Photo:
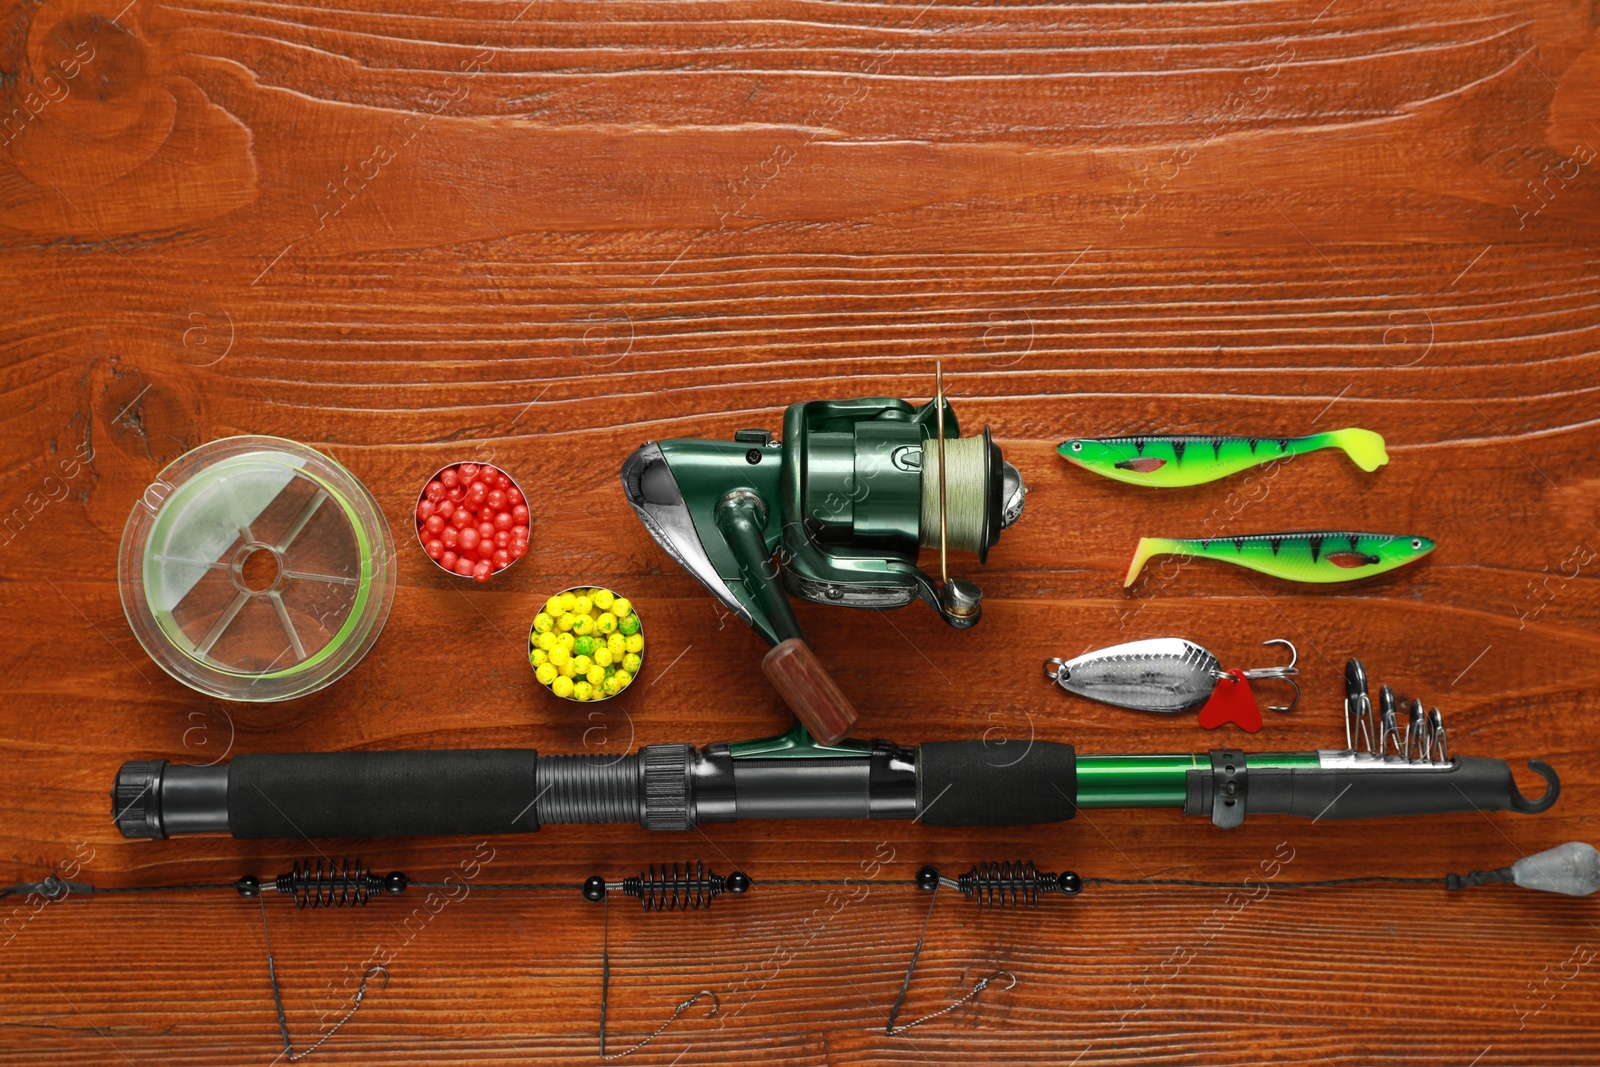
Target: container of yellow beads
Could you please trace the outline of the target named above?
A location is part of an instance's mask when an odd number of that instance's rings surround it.
[[[539,682],[560,698],[585,702],[606,700],[622,692],[636,678],[642,666],[644,639],[640,619],[629,600],[604,587],[573,587],[550,597],[534,620],[529,635],[529,659]]]

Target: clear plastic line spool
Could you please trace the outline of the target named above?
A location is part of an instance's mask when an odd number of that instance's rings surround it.
[[[332,683],[357,663],[377,639],[392,605],[397,567],[393,539],[375,498],[358,479],[334,460],[300,443],[272,437],[244,436],[217,440],[187,453],[164,469],[135,505],[124,530],[119,556],[119,588],[129,624],[143,647],[169,674],[200,692],[228,700],[267,702],[302,696]]]

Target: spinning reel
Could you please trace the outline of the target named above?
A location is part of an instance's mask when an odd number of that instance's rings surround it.
[[[934,401],[920,407],[898,399],[877,398],[799,403],[786,408],[781,442],[765,429],[740,429],[732,442],[680,439],[646,443],[624,462],[620,476],[630,503],[654,539],[714,596],[775,646],[762,667],[814,737],[828,745],[846,736],[857,715],[810,649],[787,597],[860,608],[896,608],[921,598],[955,628],[973,627],[981,615],[981,589],[970,581],[948,577],[949,550],[973,552],[981,561],[1023,510],[1025,490],[1018,470],[1004,461],[989,432],[962,439],[938,374]],[[940,551],[940,581],[918,567],[919,550],[926,547]]]

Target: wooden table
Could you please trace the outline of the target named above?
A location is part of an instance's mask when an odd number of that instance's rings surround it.
[[[966,6],[912,3],[367,3],[43,0],[12,6],[0,50],[0,271],[4,277],[4,701],[0,882],[64,873],[100,887],[216,882],[288,870],[311,846],[212,839],[122,841],[108,818],[107,787],[123,759],[256,752],[531,745],[550,751],[763,736],[788,720],[757,668],[762,646],[661,553],[624,506],[615,472],[641,440],[777,426],[785,403],[828,396],[929,396],[935,357],[968,424],[989,424],[1033,491],[986,567],[957,561],[988,593],[982,626],[957,633],[921,607],[885,614],[801,606],[800,617],[875,737],[1060,737],[1089,752],[1317,748],[1340,744],[1339,673],[1346,656],[1444,710],[1455,752],[1486,755],[1554,763],[1564,784],[1553,812],[1353,823],[1261,817],[1230,833],[1171,811],[1097,811],[1064,826],[968,833],[898,824],[728,824],[681,836],[558,827],[524,838],[318,842],[321,851],[435,881],[478,857],[477,883],[534,880],[575,888],[381,900],[358,912],[298,912],[276,897],[263,910],[297,1049],[342,1015],[365,959],[388,948],[390,980],[315,1057],[326,1063],[595,1062],[603,922],[575,885],[683,858],[750,872],[757,889],[702,914],[645,916],[628,900],[609,917],[611,1049],[644,1037],[697,989],[720,993],[718,1017],[698,1003],[634,1060],[653,1063],[1600,1063],[1600,915],[1594,903],[1497,888],[1226,889],[1104,884],[1030,912],[986,911],[942,894],[901,1020],[936,1011],[1000,968],[1016,975],[914,1031],[888,1038],[883,1025],[930,907],[909,883],[918,866],[1022,858],[1100,878],[1236,881],[1287,855],[1275,882],[1375,875],[1427,877],[1497,866],[1566,840],[1598,839],[1600,452],[1596,239],[1600,232],[1600,60],[1593,3],[1469,0]],[[246,432],[294,437],[335,456],[373,488],[396,532],[402,582],[381,641],[331,689],[284,705],[220,705],[169,679],[131,637],[114,581],[118,536],[134,502],[165,464],[205,441]],[[0,967],[0,1063],[269,1063],[281,1050],[267,978],[261,906],[226,892],[8,899]],[[1050,691],[1039,662],[1134,637],[1192,636],[1240,667],[1274,658],[1259,642],[1288,637],[1302,650],[1304,702],[1253,738],[1091,705]],[[1062,437],[1132,431],[1301,433],[1347,425],[1382,431],[1393,463],[1372,476],[1325,452],[1268,481],[1142,493],[1069,469],[1052,451]],[[1119,580],[1137,536],[1321,527],[1427,533],[1441,546],[1425,563],[1355,588],[1299,589],[1212,564],[1124,593]],[[431,567],[411,538],[408,508],[427,473],[462,458],[491,458],[537,489],[532,554],[486,588],[464,587]],[[605,582],[635,597],[655,644],[635,691],[588,714],[538,691],[523,651],[541,597],[578,582]],[[760,883],[848,877],[848,902],[827,887]]]

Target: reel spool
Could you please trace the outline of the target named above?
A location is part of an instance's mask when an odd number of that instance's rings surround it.
[[[1018,470],[1004,461],[989,432],[962,439],[939,373],[933,401],[920,407],[903,400],[880,398],[805,402],[786,408],[781,441],[764,429],[739,430],[731,442],[682,439],[646,443],[625,462],[620,476],[630,503],[655,540],[723,603],[775,646],[763,667],[814,736],[828,744],[844,736],[856,714],[811,652],[787,597],[860,608],[895,608],[921,599],[958,629],[975,625],[981,614],[981,589],[970,581],[948,577],[949,550],[972,552],[982,561],[1022,511],[1025,490]],[[938,581],[917,565],[920,550],[937,546],[941,552]]]

